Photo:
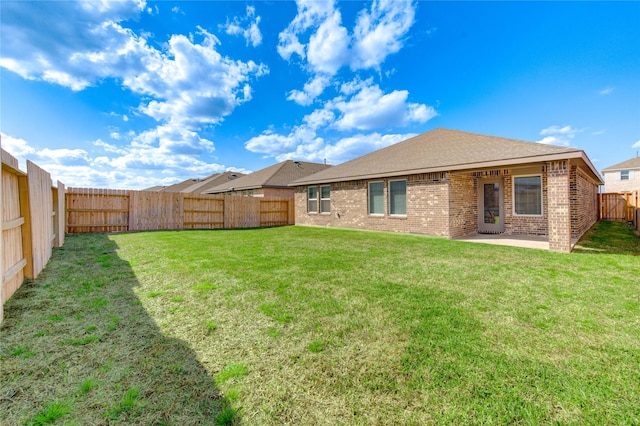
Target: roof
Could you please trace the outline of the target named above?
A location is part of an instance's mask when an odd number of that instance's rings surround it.
[[[601,177],[584,152],[575,148],[569,148],[453,130],[438,128],[382,149],[375,151],[319,173],[297,180],[292,186],[407,175],[412,174],[475,169],[565,159],[580,159],[593,175],[594,179],[602,183]]]
[[[227,192],[237,190],[248,190],[262,188],[288,188],[290,183],[301,178],[312,175],[328,168],[333,167],[324,164],[298,161],[287,160],[220,185],[207,191],[207,193],[216,193]]]
[[[143,189],[143,191],[155,191],[157,192],[162,190],[167,187],[160,185],[159,186],[155,186]]]
[[[232,181],[246,175],[242,173],[229,171],[219,174],[213,175],[206,179],[193,185],[193,186],[187,188],[182,192],[198,193],[203,194],[212,189],[218,186],[228,182]]]
[[[640,157],[637,157],[630,159],[617,164],[613,165],[602,170],[604,174],[604,172],[623,170],[636,169],[640,169]]]
[[[162,192],[191,192],[189,191],[185,191],[185,189],[189,188],[213,176],[215,176],[218,174],[215,174],[202,179],[198,178],[191,178],[175,184],[166,187],[160,190]]]

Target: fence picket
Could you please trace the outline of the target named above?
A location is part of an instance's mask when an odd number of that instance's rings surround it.
[[[190,194],[149,191],[115,190],[102,190],[82,188],[67,188],[66,193],[67,233],[140,231],[145,230],[214,229],[252,228],[270,226],[294,225],[293,211],[293,199],[284,197],[249,197],[222,195]]]

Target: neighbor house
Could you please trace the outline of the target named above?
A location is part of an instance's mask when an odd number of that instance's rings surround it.
[[[223,173],[216,173],[204,178],[195,178],[187,179],[181,182],[168,186],[156,186],[145,189],[146,191],[167,192],[174,192],[200,194],[205,193],[209,190],[217,186],[224,184],[245,175],[241,173],[228,171]]]
[[[436,129],[296,181],[296,224],[341,227],[425,234],[453,238],[478,233],[502,233],[510,235],[548,236],[550,249],[569,252],[574,242],[598,219],[597,195],[601,177],[585,153],[580,150],[445,129]]]
[[[640,156],[626,161],[613,165],[602,170],[604,177],[604,192],[608,193],[625,192],[631,192],[640,190]]]
[[[289,184],[298,179],[309,176],[331,167],[325,164],[287,160],[276,164],[241,177],[232,181],[229,181],[210,189],[206,193],[213,194],[226,193],[234,195],[241,195],[258,197],[271,196],[276,196],[293,198],[295,191]]]

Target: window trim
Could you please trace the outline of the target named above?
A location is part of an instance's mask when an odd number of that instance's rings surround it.
[[[396,217],[406,217],[408,208],[407,207],[407,196],[408,180],[405,178],[401,179],[392,179],[388,180],[388,192],[387,196],[389,216]],[[405,213],[392,213],[391,210],[391,182],[405,182]]]
[[[319,206],[319,191],[317,186],[311,186],[307,187],[307,213],[310,214],[318,214]],[[316,207],[315,211],[310,209],[310,203],[311,201],[315,201],[316,205]],[[311,189],[315,189],[315,198],[310,198],[310,191]]]
[[[322,214],[326,215],[331,214],[331,185],[320,185],[318,189],[317,194],[319,198],[319,204],[318,202],[319,209],[318,209],[320,214]],[[329,198],[322,198],[322,188],[329,188]],[[322,201],[329,201],[329,210],[327,211],[323,211],[322,206]]]
[[[385,190],[385,180],[377,180],[375,181],[369,181],[367,185],[367,211],[369,216],[380,217],[384,217],[386,209],[384,204],[385,202],[385,198],[384,194]],[[372,213],[371,208],[371,184],[382,184],[382,197],[383,207],[381,213]]]
[[[539,173],[535,174],[513,175],[512,180],[512,212],[513,216],[518,217],[534,217],[539,218],[544,217],[544,206],[543,175]],[[516,185],[515,180],[518,178],[525,178],[528,177],[540,177],[540,214],[521,214],[516,212]]]
[[[626,181],[630,180],[630,171],[628,170],[621,170],[620,173],[620,180],[622,181]]]

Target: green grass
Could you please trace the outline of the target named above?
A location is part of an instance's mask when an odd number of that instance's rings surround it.
[[[36,426],[51,424],[56,422],[60,418],[66,415],[71,411],[71,407],[67,404],[59,401],[48,404],[45,409],[34,417],[29,424]]]
[[[82,424],[395,424],[640,424],[640,239],[627,225],[604,222],[588,233],[572,254],[459,242],[421,236],[299,227],[227,231],[198,231],[69,236],[38,279],[23,286],[5,306],[5,320],[0,331],[0,424],[29,424],[53,401],[64,401],[63,419]]]

